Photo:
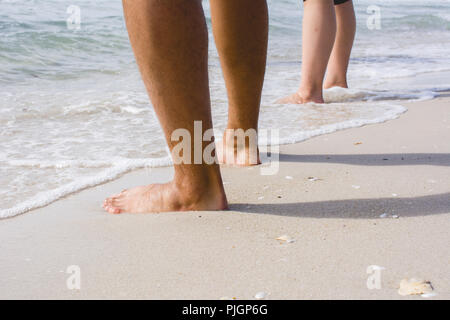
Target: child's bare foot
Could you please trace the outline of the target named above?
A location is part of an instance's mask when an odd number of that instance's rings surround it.
[[[122,191],[121,193],[106,199],[103,204],[103,208],[108,212],[113,214],[126,213],[151,213],[175,211],[193,211],[216,210],[224,210],[228,208],[226,197],[222,186],[210,187],[201,190],[197,188],[184,188],[177,185],[174,181],[164,184],[155,184],[146,186],[142,186]]]
[[[303,104],[311,102],[318,103],[325,103],[321,94],[315,95],[307,95],[297,92],[293,94],[284,98],[280,99],[275,102],[278,104]]]
[[[257,134],[256,130],[247,131],[247,137],[242,129],[241,131],[228,129],[224,133],[223,139],[216,142],[216,154],[220,164],[224,164],[232,166],[252,166],[261,164],[259,153]]]

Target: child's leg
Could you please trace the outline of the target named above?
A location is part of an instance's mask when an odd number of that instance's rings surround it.
[[[303,34],[302,47],[302,61],[301,82],[299,90],[294,94],[286,98],[280,100],[279,103],[305,103],[310,102],[323,103],[322,89],[324,77],[329,58],[333,47],[336,33],[336,18],[333,0],[309,0],[304,2]]]
[[[336,38],[331,56],[328,63],[327,73],[324,85],[325,89],[336,86],[347,88],[347,70],[356,30],[356,20],[352,1],[351,0],[336,6],[335,7],[337,22],[337,29]]]

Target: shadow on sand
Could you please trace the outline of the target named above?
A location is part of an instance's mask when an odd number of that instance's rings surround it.
[[[279,154],[279,161],[282,162],[317,163],[334,163],[369,166],[389,166],[412,165],[423,165],[446,166],[450,166],[450,153],[406,153],[404,154],[348,154],[338,155],[334,154],[314,155],[305,155],[283,154]]]
[[[411,198],[395,198],[361,199],[335,200],[326,201],[270,204],[247,204],[243,203],[230,205],[230,210],[241,212],[278,215],[283,216],[325,218],[378,218],[381,214],[386,213],[389,215],[397,215],[401,217],[409,217],[448,213],[450,212],[450,193],[433,195]]]
[[[392,197],[388,198],[335,200],[315,202],[308,202],[269,204],[248,204],[244,203],[231,205],[229,209],[240,212],[267,214],[298,217],[332,218],[377,218],[384,213],[406,217],[420,216],[446,213],[450,213],[450,193],[446,193],[408,198]],[[320,163],[335,163],[366,166],[384,166],[419,165],[450,166],[450,153],[407,153],[403,154],[378,154],[312,155],[279,154],[279,162]]]

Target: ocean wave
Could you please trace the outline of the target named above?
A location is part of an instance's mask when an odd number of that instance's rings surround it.
[[[103,183],[113,180],[130,171],[141,168],[147,168],[167,166],[171,164],[170,158],[162,158],[160,159],[143,159],[125,160],[119,163],[116,162],[110,167],[93,176],[80,178],[73,182],[61,186],[55,189],[47,191],[43,191],[28,199],[23,200],[18,204],[10,208],[0,210],[0,219],[10,218],[34,209],[45,206],[66,196],[87,188],[96,186]],[[79,160],[74,162],[59,163],[33,162],[17,162],[16,164],[49,167],[50,166],[61,167],[77,165],[92,165],[92,162]],[[95,163],[97,166],[99,163]]]
[[[11,167],[21,168],[46,169],[53,168],[57,169],[78,168],[87,168],[102,169],[102,170],[88,177],[80,177],[69,183],[60,185],[56,188],[46,191],[42,191],[27,199],[23,199],[11,208],[0,210],[0,218],[9,218],[49,204],[68,195],[75,193],[81,190],[101,184],[115,179],[127,172],[141,168],[150,168],[170,166],[172,164],[171,159],[167,157],[155,159],[126,159],[92,160],[81,159],[73,160],[48,160],[36,159],[14,160],[7,160],[6,164]],[[280,134],[280,141],[269,141],[261,139],[259,145],[263,147],[268,145],[297,143],[309,139],[313,137],[355,127],[382,122],[396,118],[407,110],[405,107],[386,103],[378,103],[377,107],[384,111],[374,118],[356,118],[344,120],[336,123],[323,125],[313,130],[299,130],[295,131],[289,130],[289,133]],[[326,108],[337,107],[337,103],[325,105]],[[312,104],[305,108],[312,108],[323,107],[324,105],[320,106]],[[371,108],[369,104],[363,108]]]

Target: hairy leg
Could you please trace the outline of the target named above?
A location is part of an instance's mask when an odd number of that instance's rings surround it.
[[[177,143],[171,140],[172,133],[177,129],[187,129],[194,141],[194,121],[202,121],[202,133],[212,128],[208,79],[207,61],[208,49],[207,30],[200,0],[123,0],[124,12],[130,39],[141,74],[171,151]],[[225,209],[227,205],[218,164],[192,164],[193,160],[190,164],[175,164],[174,180],[166,184],[143,186],[124,191],[105,200],[104,207],[109,213],[134,212],[150,212],[200,210],[218,210]],[[194,148],[190,142],[191,154],[194,155]],[[202,151],[207,144],[203,143]]]
[[[335,7],[337,22],[337,31],[334,46],[328,63],[326,79],[325,78],[324,87],[328,88],[336,86],[347,88],[347,71],[351,52],[353,45],[356,29],[356,21],[353,3],[351,0]]]
[[[250,148],[250,144],[257,145],[257,141],[247,140],[246,145],[239,148],[232,135],[231,130],[241,129],[245,131],[258,129],[258,120],[262,90],[266,65],[268,34],[268,13],[266,0],[210,0],[211,7],[213,31],[221,62],[228,94],[229,108],[228,123],[224,138],[218,149],[219,160],[223,163],[231,164],[248,165],[259,163],[257,148]],[[232,156],[227,158],[227,154]],[[253,152],[257,154],[249,154]]]
[[[323,103],[322,86],[327,65],[333,46],[336,33],[336,18],[333,0],[309,0],[304,3],[302,54],[302,60],[301,83],[298,91],[294,94],[278,101],[280,103],[296,103],[298,104],[310,102]]]

